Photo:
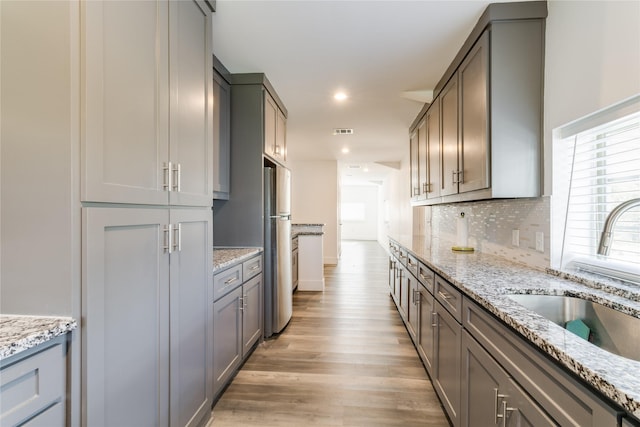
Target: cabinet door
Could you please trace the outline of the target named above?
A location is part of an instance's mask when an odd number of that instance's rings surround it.
[[[420,194],[419,169],[419,163],[418,148],[419,144],[418,137],[418,131],[417,129],[410,135],[410,197],[412,201],[417,201]]]
[[[169,255],[165,247],[168,243],[168,234],[164,230],[169,218],[168,209],[111,208],[82,208],[83,232],[82,236],[83,264],[82,290],[83,346],[82,362],[84,407],[86,411],[84,424],[90,426],[168,426],[169,376]]]
[[[429,168],[427,146],[427,122],[425,117],[420,123],[418,127],[418,169],[419,195],[418,200],[425,200],[427,197],[429,178]]]
[[[242,351],[243,357],[248,354],[255,342],[257,342],[262,334],[262,289],[263,287],[262,274],[259,275],[243,284],[242,306],[243,314],[242,331],[243,341],[243,349]]]
[[[440,197],[441,185],[440,160],[441,145],[440,124],[440,98],[434,100],[427,113],[426,120],[427,159],[427,198]]]
[[[462,327],[455,319],[441,304],[436,302],[435,306],[436,318],[436,330],[434,352],[434,367],[433,374],[434,386],[452,423],[456,427],[460,425],[461,366],[461,343]]]
[[[277,108],[276,123],[276,137],[274,149],[274,157],[278,159],[283,163],[287,162],[286,161],[287,148],[286,143],[286,118],[282,112]]]
[[[456,73],[447,84],[440,95],[441,103],[441,136],[442,140],[441,151],[440,196],[455,194],[458,192],[458,82]]]
[[[465,192],[489,187],[488,125],[488,76],[489,32],[485,32],[471,50],[459,68],[460,112],[459,167],[461,173],[459,177],[459,192]]]
[[[506,398],[501,402],[501,409],[502,414],[506,419],[505,425],[508,427],[535,427],[556,426],[560,425],[547,415],[547,413],[520,387],[511,379],[509,379],[509,385]],[[610,422],[615,423],[612,418]]]
[[[264,153],[274,158],[275,152],[276,141],[277,139],[276,134],[277,122],[278,108],[275,102],[268,93],[264,90]]]
[[[395,264],[396,262],[394,258],[390,256],[389,259],[389,269],[388,273],[389,285],[390,294],[395,300],[396,269]]]
[[[462,404],[461,408],[462,426],[469,427],[475,426],[482,427],[497,426],[502,424],[501,416],[502,412],[502,402],[508,394],[509,383],[507,374],[489,354],[465,331],[462,337],[462,385]]]
[[[82,114],[84,125],[81,136],[81,201],[151,204],[165,204],[169,201],[165,186],[168,179],[168,126],[169,106],[167,89],[169,85],[168,66],[168,2],[154,1],[115,2],[110,1],[91,1],[83,4],[84,49],[82,53],[84,60],[84,94]]]
[[[292,253],[292,287],[294,291],[298,284],[298,250],[294,250]]]
[[[408,291],[408,302],[407,311],[408,309],[407,318],[408,318],[407,327],[411,337],[415,342],[419,333],[420,319],[419,317],[420,313],[420,303],[419,284],[417,279],[407,271]]]
[[[409,307],[409,285],[410,283],[409,278],[410,274],[407,269],[400,265],[399,272],[399,292],[398,296],[399,306],[398,306],[401,316],[405,321],[408,319]]]
[[[231,96],[230,91],[231,87],[219,74],[214,72],[213,97],[214,97],[213,110],[213,156],[214,160],[213,181],[213,191],[215,199],[228,199],[230,190],[230,120]]]
[[[240,364],[242,356],[242,314],[241,309],[242,288],[241,286],[220,299],[213,304],[214,316],[213,320],[214,324],[214,353],[213,357],[214,375],[214,394],[217,394],[224,386],[234,373],[236,368]]]
[[[213,116],[212,112],[213,100],[213,70],[211,48],[211,13],[203,1],[170,1],[169,19],[170,49],[170,159],[172,163],[172,189],[170,193],[170,205],[211,206],[212,201],[213,169],[213,147],[212,134]]]
[[[434,304],[435,300],[433,296],[424,286],[419,285],[419,293],[420,303],[419,308],[420,312],[419,319],[420,324],[417,339],[417,346],[418,352],[423,362],[428,373],[431,375],[433,370],[434,356],[434,330],[435,326],[434,319],[434,313],[435,309]]]
[[[170,413],[172,426],[186,426],[197,425],[210,411],[213,397],[212,352],[213,328],[211,312],[211,304],[213,300],[212,271],[211,263],[212,257],[212,218],[210,209],[199,209],[171,209],[170,214],[170,221],[173,226],[172,252],[170,256],[170,388]]]

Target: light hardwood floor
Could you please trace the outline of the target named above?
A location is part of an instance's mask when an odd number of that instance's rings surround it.
[[[377,242],[345,241],[342,245],[342,255],[338,266],[325,268],[325,292],[295,292],[293,317],[285,331],[276,338],[265,341],[253,353],[214,407],[212,426],[445,426],[449,425],[428,377],[388,292],[387,279],[388,255]]]

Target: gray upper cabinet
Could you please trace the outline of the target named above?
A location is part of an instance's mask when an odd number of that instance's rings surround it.
[[[441,172],[440,195],[443,196],[457,194],[458,190],[457,180],[458,162],[458,101],[458,80],[454,77],[445,87],[439,97],[441,112],[441,135],[442,141],[441,145],[442,149],[441,154]],[[437,99],[434,104],[438,102]]]
[[[209,416],[212,399],[212,356],[211,341],[212,327],[209,303],[211,299],[211,215],[209,209],[92,208],[83,208],[83,298],[83,390],[85,413],[84,425],[97,426],[122,425],[187,426],[199,424]]]
[[[286,163],[286,118],[271,95],[265,91],[264,104],[264,153],[280,163]]]
[[[458,71],[459,85],[460,113],[459,117],[460,125],[460,130],[457,148],[458,154],[458,163],[457,180],[459,193],[483,189],[489,187],[488,164],[488,135],[487,131],[488,77],[489,32],[485,32],[469,53]],[[445,151],[449,148],[445,147]]]
[[[214,199],[228,200],[230,196],[230,174],[231,126],[231,86],[223,76],[214,70],[213,81],[213,94],[214,98],[213,113],[213,156],[214,160],[213,183],[213,195]]]
[[[434,198],[440,196],[442,178],[440,170],[441,134],[440,129],[441,125],[440,120],[440,103],[437,99],[430,107],[426,114],[426,140],[427,144],[426,173],[426,186],[427,198]]]
[[[419,166],[419,150],[418,133],[418,129],[415,129],[410,136],[410,195],[411,201],[417,201],[420,195]]]
[[[413,204],[429,204],[498,198],[537,197],[541,194],[541,161],[543,129],[544,21],[547,7],[542,1],[509,8],[500,4],[492,4],[480,19],[451,65],[434,90],[436,97],[426,112],[440,115],[440,154],[437,153],[428,129],[437,129],[427,124],[428,165],[434,170],[436,163],[433,154],[438,156],[440,169],[438,173],[440,193],[427,194],[426,199],[412,199]]]
[[[146,2],[87,2],[83,8],[84,41],[82,55],[84,69],[81,147],[81,200],[87,202],[102,202],[210,206],[212,188],[212,100],[211,13],[203,1],[174,2],[150,1]]]
[[[170,1],[169,20],[170,61],[169,66],[170,111],[169,120],[169,140],[170,154],[169,159],[172,164],[172,188],[168,195],[170,205],[212,206],[213,160],[212,146],[213,134],[213,80],[212,76],[213,70],[211,42],[211,11],[204,1],[190,1]]]

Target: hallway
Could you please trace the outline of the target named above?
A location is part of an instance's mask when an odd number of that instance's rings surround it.
[[[389,296],[387,281],[388,255],[377,242],[361,241],[342,241],[342,257],[338,266],[325,267],[325,292],[295,292],[294,297],[293,317],[285,331],[275,339],[267,340],[256,349],[215,406],[212,426],[443,426],[449,425],[422,364],[394,305]]]

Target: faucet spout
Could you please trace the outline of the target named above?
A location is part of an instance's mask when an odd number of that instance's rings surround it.
[[[615,207],[609,214],[606,219],[605,224],[600,239],[597,253],[600,255],[608,255],[610,250],[613,234],[613,228],[621,215],[632,208],[640,206],[640,198],[635,198],[624,202]]]

